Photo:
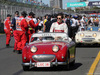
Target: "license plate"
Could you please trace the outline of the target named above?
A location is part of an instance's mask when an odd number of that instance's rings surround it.
[[[38,67],[50,67],[50,62],[37,62],[36,65]]]

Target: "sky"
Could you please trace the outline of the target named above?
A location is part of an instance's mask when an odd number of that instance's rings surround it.
[[[77,2],[77,0],[63,0],[63,7],[65,10],[67,2]],[[42,0],[44,3],[50,5],[50,0]],[[100,0],[88,0],[91,1],[100,1]],[[41,0],[37,0],[39,1]]]

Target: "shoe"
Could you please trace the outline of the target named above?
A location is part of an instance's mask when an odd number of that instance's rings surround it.
[[[22,54],[22,50],[18,50],[18,54]]]
[[[6,47],[9,48],[9,44],[6,44]]]

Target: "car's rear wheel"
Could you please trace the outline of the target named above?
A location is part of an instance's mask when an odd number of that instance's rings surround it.
[[[29,66],[23,66],[23,70],[25,71],[29,71]]]

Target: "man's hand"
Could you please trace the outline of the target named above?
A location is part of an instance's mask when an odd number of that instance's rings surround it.
[[[40,20],[38,20],[38,23],[40,23]]]
[[[11,28],[12,27],[15,25],[11,24]]]

